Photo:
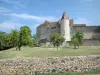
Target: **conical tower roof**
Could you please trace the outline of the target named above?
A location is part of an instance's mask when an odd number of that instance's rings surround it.
[[[66,16],[66,12],[64,12],[62,16],[61,20],[64,19],[68,19],[67,14]]]

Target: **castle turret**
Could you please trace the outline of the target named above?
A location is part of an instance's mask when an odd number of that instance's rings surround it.
[[[70,22],[69,18],[66,14],[65,11],[63,14],[60,22],[61,26],[61,36],[63,36],[66,42],[67,41],[71,41],[70,28],[70,23],[68,22]]]

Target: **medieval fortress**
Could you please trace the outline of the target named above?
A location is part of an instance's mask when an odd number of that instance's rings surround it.
[[[55,32],[58,32],[63,38],[64,36],[65,41],[67,42],[71,41],[71,37],[77,32],[75,31],[79,31],[78,30],[83,32],[84,36],[83,46],[84,45],[89,45],[87,46],[96,45],[100,45],[100,26],[94,26],[96,25],[92,26],[86,26],[86,24],[74,24],[74,20],[69,18],[69,16],[67,16],[65,12],[64,12],[60,20],[56,22],[50,22],[46,21],[42,24],[40,24],[37,28],[38,42],[41,43],[45,43],[50,41],[51,34]]]

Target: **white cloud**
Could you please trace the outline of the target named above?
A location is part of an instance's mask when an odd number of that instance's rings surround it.
[[[18,29],[19,31],[19,29],[22,25],[19,23],[15,23],[10,21],[7,21],[0,23],[0,31],[4,31],[9,32],[12,30],[10,29]]]
[[[34,15],[29,15],[29,14],[3,13],[3,15],[11,17],[11,19],[9,21],[2,22],[0,23],[0,31],[6,31],[7,32],[7,31],[10,31],[11,29],[15,29],[16,27],[17,29],[20,28],[21,25],[20,23],[18,23],[19,21],[15,21],[20,19],[25,19],[25,20],[33,20],[33,21],[37,21],[37,22],[35,22],[36,24],[33,23],[33,25],[29,25],[30,29],[35,32],[36,31],[36,27],[41,24],[40,23],[42,23],[43,21],[48,20],[48,21],[57,21],[57,18],[52,16],[34,16]],[[2,14],[1,14],[2,15]],[[15,19],[15,20],[14,20]],[[16,23],[17,22],[17,23]]]
[[[17,23],[10,20],[3,22],[0,23],[0,31],[3,31],[9,33],[12,29],[16,29],[19,30],[21,26],[25,26],[23,24]],[[30,27],[31,31],[32,29],[32,34],[35,34],[36,32],[36,27],[41,24],[34,24],[32,25],[27,26]]]
[[[21,8],[25,8],[24,4],[22,3],[20,2],[22,1],[16,0],[1,0],[4,2],[8,4],[14,5],[12,6],[16,8],[18,9]]]
[[[10,12],[10,10],[6,8],[2,7],[0,7],[0,13],[3,12],[3,13],[6,12]]]
[[[75,19],[75,23],[78,24],[91,24],[91,22],[85,18],[79,17]]]
[[[24,19],[32,19],[37,21],[40,22],[47,20],[50,21],[56,21],[58,19],[56,17],[50,16],[37,16],[26,14],[19,14],[13,13],[9,15],[12,16],[13,16]]]

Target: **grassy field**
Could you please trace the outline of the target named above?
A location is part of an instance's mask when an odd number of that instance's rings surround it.
[[[40,57],[44,58],[42,57],[51,57],[66,56],[78,56],[93,55],[100,55],[100,46],[82,46],[78,49],[68,48],[59,48],[58,50],[55,48],[47,48],[33,47],[34,48],[27,47],[23,47],[22,46],[21,51],[16,51],[16,49],[14,48],[8,50],[0,51],[0,59],[4,59],[19,58],[28,58],[33,57],[31,58],[36,57],[37,58],[38,57],[42,58]]]
[[[71,72],[73,73],[51,73],[39,74],[40,75],[100,75],[98,72],[98,74],[92,73],[75,73]]]
[[[100,75],[100,70],[90,70],[92,71],[84,72],[68,72],[56,73],[40,73],[37,75]]]

